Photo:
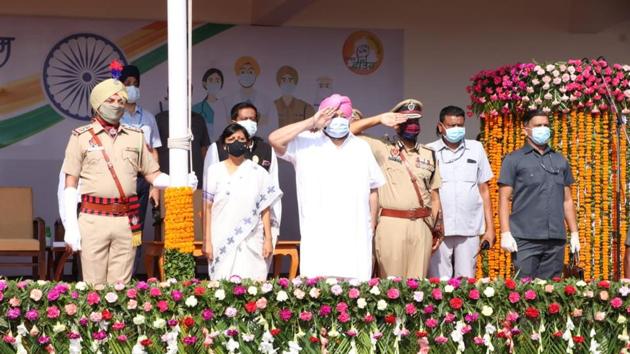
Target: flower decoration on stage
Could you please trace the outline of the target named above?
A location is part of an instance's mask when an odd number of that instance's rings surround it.
[[[195,277],[195,261],[192,254],[194,249],[194,221],[193,198],[193,190],[189,187],[172,187],[166,189],[164,194],[165,208],[166,215],[164,221],[165,229],[164,246],[165,250],[164,269],[167,278],[184,279]]]
[[[628,320],[630,313],[630,284],[626,282],[559,280],[527,280],[453,279],[449,281],[407,279],[374,279],[364,282],[317,278],[275,279],[262,283],[234,277],[225,281],[175,280],[160,282],[155,279],[128,284],[117,284],[94,287],[82,282],[75,284],[0,280],[0,311],[4,319],[0,324],[0,353],[83,353],[326,353],[510,353],[619,353],[629,349]]]
[[[115,59],[110,64],[110,70],[112,78],[119,80],[122,74],[123,67],[122,63],[119,60]]]
[[[472,85],[467,88],[472,104],[469,108],[469,115],[476,113],[483,117],[535,109],[541,109],[547,112],[562,112],[566,113],[575,108],[595,113],[610,111],[605,82],[609,85],[614,102],[624,114],[630,113],[630,65],[610,64],[601,59],[569,60],[565,62],[560,62],[545,64],[528,63],[504,66],[495,70],[481,71],[471,79]]]

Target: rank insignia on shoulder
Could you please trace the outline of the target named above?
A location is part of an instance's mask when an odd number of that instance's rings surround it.
[[[84,126],[83,126],[76,128],[72,130],[72,134],[77,136],[86,132],[90,129],[90,125],[86,125]]]
[[[128,130],[131,131],[142,133],[143,132],[142,129],[134,127],[130,125],[126,124],[122,123],[124,124],[121,124],[123,128]]]

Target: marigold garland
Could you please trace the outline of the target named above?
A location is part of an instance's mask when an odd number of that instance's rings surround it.
[[[165,249],[175,249],[183,253],[192,253],[194,249],[194,229],[192,189],[189,187],[180,187],[176,188],[168,188],[165,192],[165,208],[166,212],[165,223]]]

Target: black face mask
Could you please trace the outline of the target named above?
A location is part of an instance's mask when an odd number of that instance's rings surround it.
[[[247,148],[246,144],[240,141],[234,141],[234,142],[227,144],[226,143],[227,153],[235,157],[240,157],[246,153],[247,149]]]

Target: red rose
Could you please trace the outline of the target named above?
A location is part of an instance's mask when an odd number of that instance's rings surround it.
[[[247,303],[246,302],[245,306],[244,306],[247,313],[252,313],[256,311],[257,309],[257,307],[256,302],[252,301]]]
[[[310,336],[309,339],[310,342],[313,343],[319,343],[320,340],[318,340],[320,339],[314,336]]]
[[[551,303],[548,307],[548,313],[553,315],[559,313],[561,306],[557,303],[553,302],[555,303]]]
[[[202,287],[195,287],[194,291],[194,295],[199,296],[203,296],[205,294],[206,290],[206,288]]]
[[[374,321],[374,316],[370,314],[366,314],[368,315],[365,315],[364,320],[365,323],[370,323]]]
[[[515,281],[511,279],[507,279],[506,281],[505,279],[505,285],[508,289],[513,290],[516,288],[516,283]]]
[[[467,281],[469,285],[474,285],[476,282],[477,281],[476,278],[467,278],[469,279]]]
[[[563,335],[564,334],[560,331],[557,331],[553,333],[553,336],[556,337],[562,337]]]
[[[431,284],[438,284],[440,283],[440,279],[437,277],[432,277],[428,279]]]
[[[274,337],[280,334],[281,332],[281,330],[277,328],[273,328],[270,332],[273,337],[274,335]]]
[[[526,309],[525,314],[526,317],[531,319],[535,319],[539,317],[540,313],[538,309],[531,306]]]
[[[603,280],[598,283],[598,287],[604,288],[608,289],[610,287],[610,283],[607,281]]]
[[[385,322],[389,324],[394,324],[396,321],[396,316],[392,314],[390,314],[385,316]]]
[[[569,296],[571,296],[575,294],[576,293],[576,289],[572,286],[570,285],[566,285],[564,289],[564,293]]]
[[[463,305],[463,300],[457,297],[453,298],[449,301],[450,306],[455,310],[460,310]]]
[[[146,347],[153,345],[152,344],[152,340],[148,338],[144,339],[139,343],[143,346]]]
[[[187,327],[192,327],[195,323],[194,319],[190,316],[183,319],[183,324]]]
[[[187,281],[183,281],[182,284],[184,287],[188,287],[193,283],[189,280],[185,280]]]
[[[427,337],[428,336],[428,332],[427,331],[419,330],[420,331],[416,331],[416,336],[419,338]]]
[[[553,277],[552,280],[554,282],[560,282],[562,280],[561,277],[555,276],[557,277]]]
[[[112,319],[112,315],[110,311],[106,309],[102,311],[102,319],[108,321]]]
[[[585,340],[584,337],[580,336],[573,336],[573,341],[578,344],[580,343],[584,343]]]

